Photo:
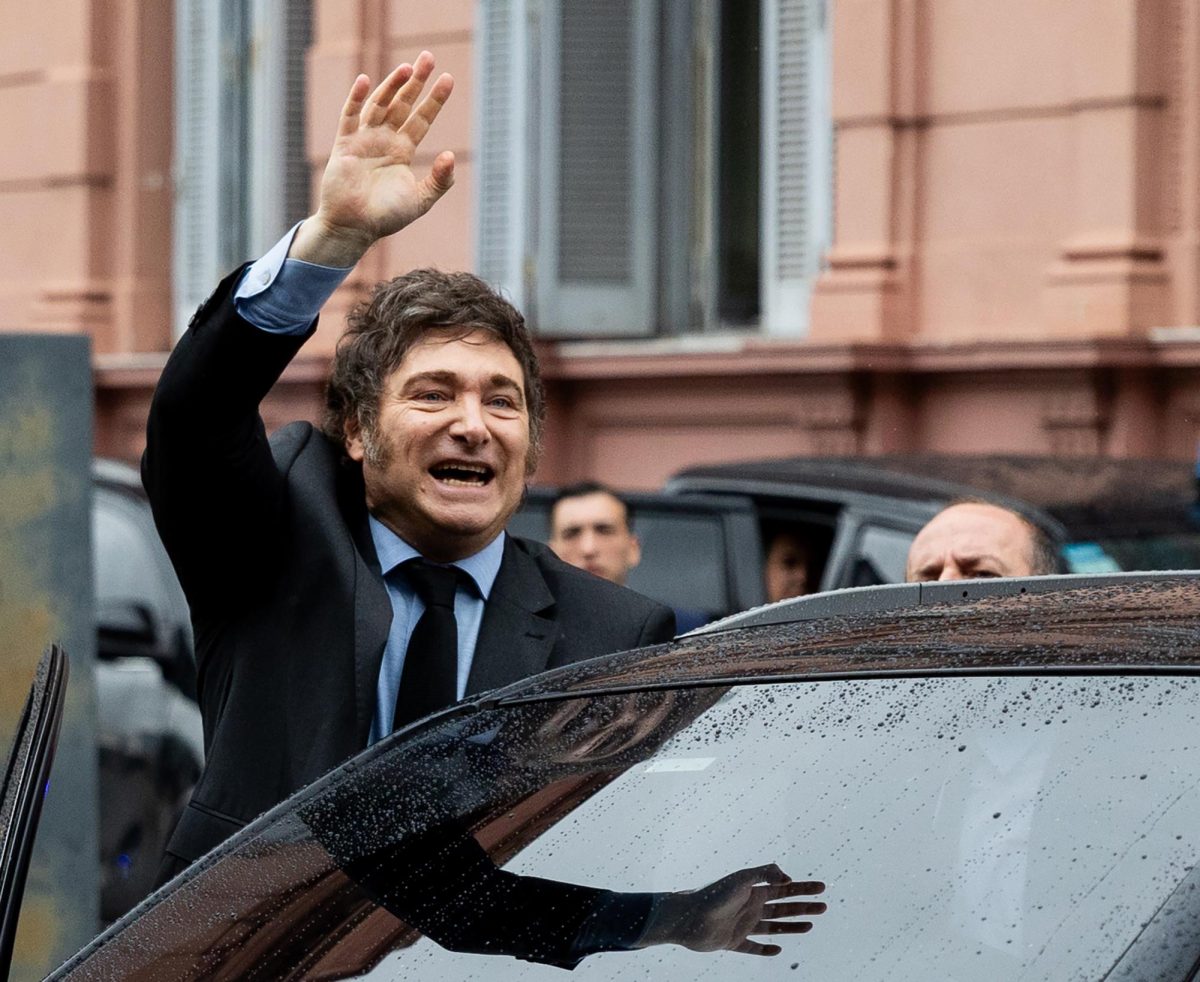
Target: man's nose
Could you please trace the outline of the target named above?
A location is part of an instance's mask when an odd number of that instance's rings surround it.
[[[596,534],[592,531],[586,531],[581,535],[580,544],[581,552],[586,557],[596,554],[598,541]]]
[[[456,402],[456,415],[450,430],[452,436],[474,446],[487,442],[490,438],[481,400],[479,398],[467,395]]]
[[[966,579],[966,575],[958,565],[954,559],[948,557],[945,561],[937,581],[948,581]]]

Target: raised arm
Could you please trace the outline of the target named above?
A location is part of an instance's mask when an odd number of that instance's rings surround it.
[[[283,482],[257,408],[315,326],[315,308],[298,314],[296,331],[272,333],[242,318],[233,298],[243,274],[240,270],[228,277],[198,312],[164,368],[150,410],[143,475],[161,535],[195,611],[197,603],[218,610],[250,595],[281,559],[283,544],[277,541],[285,509]],[[438,154],[429,173],[419,178],[411,166],[418,148],[452,92],[453,79],[444,73],[424,92],[434,68],[433,56],[423,51],[413,65],[399,65],[373,91],[366,75],[357,76],[345,103],[321,187],[317,212],[303,222],[293,238],[289,258],[332,267],[352,267],[375,240],[402,229],[427,211],[453,183],[453,154]],[[278,305],[296,315],[286,289]]]

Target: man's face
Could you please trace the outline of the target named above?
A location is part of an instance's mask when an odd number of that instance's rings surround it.
[[[383,385],[375,433],[364,433],[354,428],[347,435],[347,453],[362,464],[368,506],[371,513],[429,559],[448,562],[477,553],[500,533],[521,502],[530,452],[530,424],[521,366],[508,346],[484,330],[477,330],[453,341],[434,335],[415,344]]]
[[[566,562],[618,584],[624,584],[630,570],[640,562],[640,544],[629,528],[624,504],[610,494],[598,492],[564,499],[557,503],[551,517],[551,536],[549,544],[556,554]]]
[[[910,547],[905,578],[910,582],[1032,575],[1033,569],[1033,537],[1029,526],[1015,514],[999,507],[980,503],[965,503],[949,507],[934,517],[917,535]]]

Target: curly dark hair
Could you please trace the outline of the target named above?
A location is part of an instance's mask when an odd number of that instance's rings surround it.
[[[353,420],[369,439],[375,436],[380,398],[387,378],[398,368],[407,352],[433,330],[450,341],[482,328],[510,348],[522,369],[530,429],[529,471],[534,469],[540,452],[545,413],[545,397],[538,361],[522,313],[480,278],[469,273],[419,269],[378,284],[369,298],[355,306],[347,318],[347,329],[337,344],[327,388],[323,430],[340,444],[344,443],[347,423]]]

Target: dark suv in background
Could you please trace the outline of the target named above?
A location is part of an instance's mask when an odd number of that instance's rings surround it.
[[[628,494],[643,547],[641,564],[630,574],[630,587],[678,608],[702,608],[716,618],[764,602],[761,574],[765,541],[778,530],[795,532],[807,544],[813,590],[903,582],[908,547],[918,530],[945,505],[958,498],[981,497],[1015,509],[1046,530],[1059,545],[1065,571],[1081,573],[1200,568],[1200,531],[1193,468],[1182,462],[1004,456],[912,455],[865,458],[823,457],[772,459],[688,468],[668,480],[661,492]],[[553,488],[531,489],[525,507],[509,526],[515,533],[545,540]]]
[[[204,756],[201,717],[195,698],[195,674],[191,626],[186,601],[155,528],[138,472],[129,466],[105,459],[93,462],[92,541],[97,632],[96,689],[101,867],[101,919],[108,924],[150,892],[165,842],[198,776]]]

